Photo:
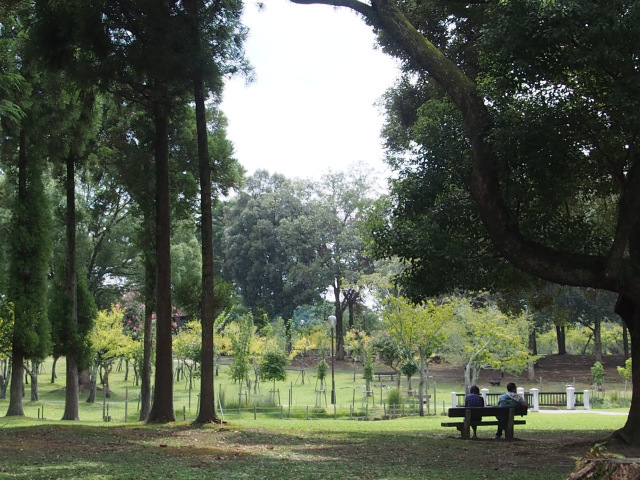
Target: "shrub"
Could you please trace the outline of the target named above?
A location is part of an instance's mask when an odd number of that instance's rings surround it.
[[[399,390],[397,389],[393,389],[389,391],[387,398],[388,405],[391,407],[396,407],[402,404],[402,398]]]

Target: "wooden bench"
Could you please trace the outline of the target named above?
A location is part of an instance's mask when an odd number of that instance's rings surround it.
[[[500,423],[497,419],[491,420],[471,421],[472,416],[493,417],[505,415],[507,419],[505,427],[505,438],[512,441],[514,433],[514,425],[522,425],[526,424],[525,420],[515,420],[515,415],[522,416],[527,415],[527,407],[453,407],[448,409],[448,417],[453,418],[464,418],[464,421],[446,422],[442,422],[440,426],[447,427],[455,427],[459,429],[463,439],[470,439],[470,431],[472,426],[496,426]]]
[[[378,377],[378,381],[381,382],[381,377],[385,376],[389,377],[390,381],[393,381],[395,377],[398,374],[395,372],[374,372],[374,376],[376,376]]]

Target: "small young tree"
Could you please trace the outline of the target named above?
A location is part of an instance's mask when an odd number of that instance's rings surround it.
[[[627,386],[628,382],[631,377],[632,371],[632,358],[628,358],[625,363],[625,367],[618,366],[616,367],[619,374],[623,379],[625,383],[625,393],[626,395]]]
[[[291,360],[299,356],[300,365],[301,379],[302,386],[305,384],[305,374],[306,372],[304,362],[305,357],[307,353],[315,347],[312,337],[311,337],[303,333],[293,344],[291,352],[289,356]]]
[[[190,321],[180,329],[178,333],[173,340],[173,350],[175,357],[188,372],[189,389],[193,389],[193,378],[198,370],[198,366],[201,356],[202,332],[202,324],[197,321]]]
[[[88,336],[94,352],[94,360],[91,375],[91,389],[87,402],[94,402],[96,394],[98,371],[103,370],[103,387],[106,398],[110,397],[108,378],[115,360],[122,357],[131,358],[136,348],[136,342],[129,336],[123,332],[123,323],[124,311],[119,305],[115,305],[108,311],[99,311],[94,325]]]
[[[443,344],[447,336],[444,326],[450,319],[452,315],[451,301],[438,302],[431,300],[415,305],[406,298],[401,296],[389,295],[384,302],[383,321],[392,337],[396,340],[403,360],[416,357],[420,360],[418,371],[420,379],[418,391],[420,416],[424,416],[424,397],[427,374],[427,363],[429,359]]]
[[[598,361],[590,368],[594,384],[596,387],[597,391],[604,391],[603,387],[604,383],[605,373],[604,368],[601,362]]]
[[[413,358],[406,360],[403,364],[401,368],[402,374],[406,376],[408,384],[408,391],[412,391],[411,379],[418,371],[418,367],[415,362]]]
[[[259,369],[261,379],[265,381],[273,381],[273,390],[270,392],[273,398],[276,392],[275,385],[275,381],[285,381],[287,376],[285,368],[289,363],[286,353],[278,349],[271,349],[263,353]]]
[[[528,341],[530,324],[524,316],[509,316],[504,314],[494,305],[487,301],[484,307],[475,308],[467,297],[454,301],[455,315],[448,329],[449,333],[446,345],[447,351],[456,359],[465,364],[465,390],[477,382],[481,370],[485,368],[492,368],[517,374],[521,373],[532,359],[528,349]]]
[[[400,385],[401,373],[400,369],[403,361],[403,351],[396,338],[391,335],[386,331],[377,331],[373,337],[373,345],[374,351],[379,360],[386,366],[390,368],[396,373],[398,378],[396,387],[399,391]]]
[[[371,392],[371,383],[373,379],[373,351],[374,351],[372,339],[365,331],[353,329],[348,331],[345,340],[345,348],[351,356],[359,358],[363,366],[363,374],[366,384],[366,391]]]
[[[329,365],[323,357],[318,363],[316,367],[316,372],[317,378],[320,382],[320,389],[317,391],[324,391],[324,381],[326,377],[328,371]]]
[[[241,403],[242,391],[242,385],[248,377],[250,362],[250,354],[251,340],[254,334],[254,330],[253,319],[249,313],[238,318],[235,322],[231,323],[225,328],[225,332],[230,344],[229,350],[233,358],[230,368],[230,375],[232,380],[238,382],[239,386],[239,404]]]

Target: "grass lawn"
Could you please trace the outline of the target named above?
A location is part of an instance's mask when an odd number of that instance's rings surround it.
[[[288,381],[276,384],[283,410],[277,407],[271,415],[255,414],[251,407],[238,413],[237,404],[238,385],[227,380],[224,366],[216,380],[216,390],[225,396],[225,423],[221,425],[193,426],[190,422],[197,414],[198,380],[190,387],[186,380],[176,381],[174,401],[179,422],[163,426],[138,423],[137,388],[131,376],[126,382],[122,370],[111,373],[112,398],[103,400],[101,391],[95,404],[87,404],[83,392],[80,404],[81,423],[61,422],[64,403],[64,361],[59,361],[56,383],[50,383],[51,363],[40,377],[40,402],[30,402],[28,385],[24,405],[26,418],[0,418],[0,478],[32,480],[49,479],[303,479],[501,479],[515,474],[520,479],[565,479],[574,467],[576,459],[584,455],[592,446],[623,425],[626,417],[583,412],[529,413],[524,426],[516,426],[516,438],[513,442],[493,441],[494,427],[479,427],[480,440],[463,442],[455,429],[440,427],[442,403],[449,407],[452,391],[461,391],[460,385],[443,383],[429,390],[437,398],[438,414],[422,418],[414,416],[378,421],[357,421],[349,416],[364,418],[363,411],[372,419],[378,417],[388,392],[387,388],[377,388],[375,399],[362,399],[362,378],[353,381],[353,371],[336,371],[337,420],[333,418],[333,406],[320,406],[325,415],[313,415],[307,420],[306,407],[314,408],[317,399],[315,378],[311,374],[303,385],[295,372],[290,373]],[[251,392],[249,405],[267,403],[274,384],[262,383],[258,394]],[[297,410],[289,419],[286,414],[290,397]],[[111,417],[111,423],[102,421],[105,407]],[[0,400],[0,411],[6,411],[8,400]]]
[[[293,479],[498,479],[515,474],[520,479],[564,479],[573,470],[576,458],[585,454],[592,445],[623,424],[625,416],[607,416],[590,413],[556,414],[533,413],[528,416],[526,426],[516,427],[516,439],[512,442],[492,440],[493,427],[479,427],[480,440],[464,441],[458,438],[457,431],[440,427],[441,417],[409,417],[387,421],[254,419],[249,415],[221,425],[193,426],[188,421],[163,426],[138,424],[76,424],[24,418],[0,418],[0,478],[33,480],[48,479]]]

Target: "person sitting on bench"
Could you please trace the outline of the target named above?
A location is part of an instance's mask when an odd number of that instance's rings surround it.
[[[517,388],[515,383],[511,382],[507,384],[507,392],[499,396],[498,407],[507,407],[514,408],[519,406],[528,407],[528,404],[524,398],[517,394]],[[496,418],[499,422],[495,438],[500,439],[504,430],[505,430],[508,420],[508,415],[506,412],[504,415],[496,416]]]
[[[474,385],[469,388],[469,394],[465,398],[465,407],[485,407],[484,398],[480,394],[479,386]],[[481,415],[474,415],[470,418],[472,422],[479,422],[483,419]],[[473,434],[473,439],[477,438],[477,426],[472,424]]]

